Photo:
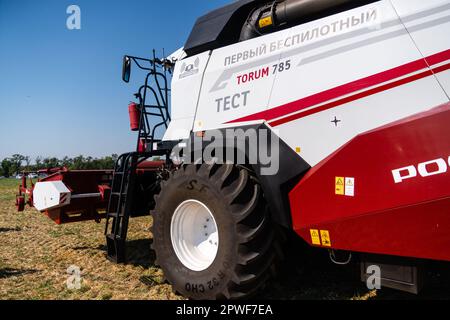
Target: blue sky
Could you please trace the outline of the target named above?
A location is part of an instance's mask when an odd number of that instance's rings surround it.
[[[133,81],[126,85],[121,80],[121,61],[124,54],[149,57],[152,49],[165,49],[167,54],[183,46],[197,17],[231,1],[227,0],[177,0],[167,1],[139,0],[115,1],[99,0],[0,0],[0,159],[18,153],[31,156],[65,156],[88,155],[96,157],[130,151],[135,148],[136,137],[129,129],[127,106],[144,74],[133,73]],[[81,30],[68,30],[66,26],[67,15],[66,10],[73,3],[81,8]]]

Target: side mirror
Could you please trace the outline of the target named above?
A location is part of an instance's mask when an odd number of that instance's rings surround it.
[[[123,58],[122,75],[122,80],[127,83],[128,83],[130,79],[131,69],[131,60],[128,56],[124,56]]]

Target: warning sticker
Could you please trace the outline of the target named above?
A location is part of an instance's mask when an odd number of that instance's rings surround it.
[[[338,195],[342,195],[354,197],[355,193],[355,178],[353,177],[335,177],[335,194]]]
[[[265,17],[259,20],[259,27],[262,28],[269,26],[271,26],[273,23],[272,17],[270,16],[266,17]]]
[[[345,195],[348,196],[354,196],[354,187],[355,183],[354,178],[346,177],[345,180]]]
[[[313,245],[321,245],[320,237],[319,235],[319,231],[316,229],[310,229],[311,239]]]
[[[344,184],[345,178],[343,177],[336,177],[335,182],[335,193],[338,195],[344,195],[345,193],[344,188]]]
[[[320,235],[323,247],[324,246],[330,247],[331,246],[331,242],[328,230],[320,230]]]

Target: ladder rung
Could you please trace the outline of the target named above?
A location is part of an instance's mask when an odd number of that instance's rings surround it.
[[[116,212],[109,212],[108,214],[107,212],[107,217],[117,218],[118,217],[124,217],[124,215],[123,214],[119,214]]]
[[[111,233],[110,233],[106,235],[106,237],[112,240],[116,240],[118,241],[122,240],[120,236],[121,235],[115,235]]]
[[[113,192],[110,194],[117,196],[121,196],[119,195],[126,196],[126,193],[114,192]]]

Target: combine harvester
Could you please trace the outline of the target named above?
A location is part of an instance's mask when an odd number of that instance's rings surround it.
[[[450,0],[388,0],[374,1],[340,0],[240,0],[198,18],[184,47],[165,59],[124,56],[122,80],[129,82],[132,64],[146,72],[145,81],[136,94],[136,102],[129,105],[131,127],[138,135],[136,151],[120,156],[113,170],[95,171],[70,171],[60,168],[30,187],[23,182],[16,202],[21,211],[26,203],[45,213],[57,223],[106,219],[107,256],[112,261],[124,263],[128,218],[151,213],[153,217],[153,249],[167,279],[178,293],[193,299],[245,298],[263,288],[279,255],[282,233],[290,229],[311,246],[328,250],[332,261],[343,264],[352,260],[361,263],[361,278],[366,279],[366,267],[376,263],[381,269],[381,285],[417,293],[421,286],[419,267],[425,261],[450,261]],[[203,161],[208,151],[214,161]],[[160,129],[166,129],[162,139],[157,138]],[[157,156],[163,161],[148,161]],[[214,139],[216,148],[210,151]]]

